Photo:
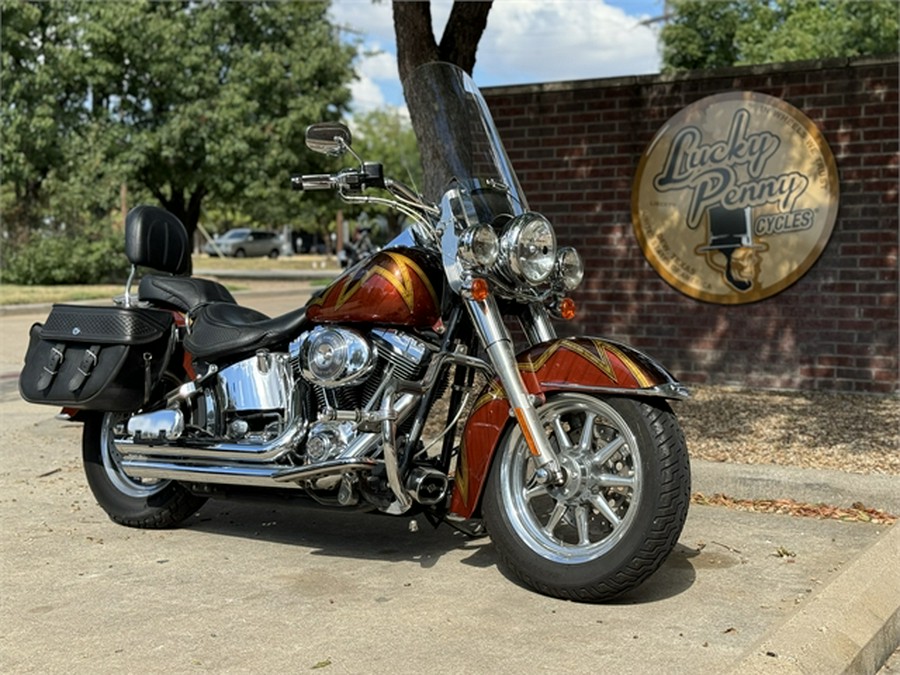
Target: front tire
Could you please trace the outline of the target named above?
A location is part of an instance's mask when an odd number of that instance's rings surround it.
[[[120,464],[121,457],[115,445],[116,434],[120,432],[126,416],[113,413],[92,413],[85,419],[83,431],[83,465],[88,484],[98,503],[113,521],[126,526],[149,529],[162,529],[176,526],[192,515],[205,503],[206,499],[193,494],[178,482],[162,480],[145,480],[133,477],[125,473]]]
[[[524,584],[546,595],[580,601],[604,601],[637,587],[657,570],[676,544],[686,518],[690,493],[690,475],[687,449],[675,416],[664,401],[647,401],[616,397],[598,397],[575,393],[559,393],[538,410],[547,435],[561,461],[566,478],[561,486],[540,485],[534,478],[535,464],[517,425],[510,428],[504,437],[490,472],[483,503],[484,520],[505,568]]]

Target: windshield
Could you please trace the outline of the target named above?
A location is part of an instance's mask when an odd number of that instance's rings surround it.
[[[461,69],[451,64],[434,62],[422,66],[413,71],[404,84],[405,93],[420,145],[423,167],[427,176],[426,192],[428,197],[436,202],[451,187],[463,188],[471,197],[481,222],[492,223],[502,216],[516,216],[527,210],[526,200],[499,137],[486,103],[472,79]]]

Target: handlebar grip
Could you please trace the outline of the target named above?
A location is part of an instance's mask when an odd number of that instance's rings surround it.
[[[334,177],[329,174],[313,174],[309,175],[295,175],[291,177],[291,181],[292,189],[302,191],[332,189],[335,185]]]

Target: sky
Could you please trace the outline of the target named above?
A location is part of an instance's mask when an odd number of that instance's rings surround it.
[[[641,25],[644,20],[662,15],[664,0],[495,0],[488,18],[487,27],[479,44],[473,78],[480,87],[587,79],[654,73],[660,70],[655,26]],[[333,0],[331,14],[336,24],[347,29],[345,37],[362,39],[362,50],[373,55],[360,57],[356,69],[360,79],[353,84],[354,113],[386,106],[404,107],[397,68],[391,5],[389,0]],[[452,4],[451,0],[431,0],[434,32],[439,40]]]

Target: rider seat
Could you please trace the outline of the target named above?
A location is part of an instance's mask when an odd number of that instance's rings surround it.
[[[185,312],[203,304],[214,302],[236,303],[234,297],[222,284],[210,280],[190,277],[191,259],[191,249],[186,229],[178,218],[162,208],[146,205],[141,205],[132,209],[126,217],[125,230],[125,253],[133,267],[126,287],[125,304],[131,305],[130,290],[137,266],[144,266],[163,273],[146,276],[141,280],[138,291],[138,299]]]
[[[298,335],[307,324],[305,308],[292,311],[278,317],[272,318],[251,308],[229,303],[210,303],[197,308],[190,314],[189,331],[184,341],[185,347],[195,358],[212,361],[225,356],[237,357],[262,349],[285,343]]]

